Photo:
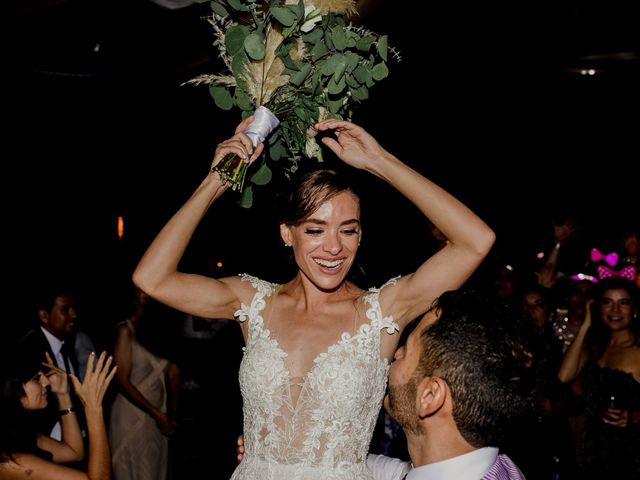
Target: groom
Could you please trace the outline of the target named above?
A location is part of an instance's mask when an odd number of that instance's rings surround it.
[[[368,462],[377,480],[455,479],[460,480],[525,479],[518,467],[496,448],[509,422],[525,412],[532,404],[538,375],[534,363],[538,356],[534,354],[535,334],[529,332],[531,324],[522,314],[491,303],[473,292],[460,290],[444,293],[408,337],[406,344],[397,350],[389,372],[389,391],[384,403],[387,410],[401,425],[406,435],[412,466],[398,460],[370,454]]]
[[[533,328],[533,324],[524,314],[487,300],[472,291],[458,290],[444,293],[407,338],[406,344],[397,350],[389,372],[389,392],[384,401],[385,408],[401,425],[406,435],[411,464],[380,455],[369,455],[367,461],[375,480],[524,480],[524,476],[515,464],[495,447],[505,434],[507,425],[532,408],[537,385],[540,341]],[[240,462],[244,452],[243,438],[239,436],[237,452]]]

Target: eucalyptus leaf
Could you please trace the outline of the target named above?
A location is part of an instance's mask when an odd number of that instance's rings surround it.
[[[346,59],[342,58],[344,59],[340,62],[339,62],[335,69],[334,74],[332,78],[333,82],[337,83],[341,80],[344,73],[346,69],[347,64]]]
[[[296,21],[301,21],[304,17],[305,8],[304,1],[301,0],[301,1],[296,4],[286,6],[296,17]]]
[[[347,40],[346,35],[344,29],[337,26],[331,29],[331,39],[334,45],[337,50],[342,51],[346,48]]]
[[[338,94],[342,92],[345,88],[346,86],[346,82],[344,78],[342,78],[339,82],[335,82],[333,78],[332,79],[328,84],[328,90],[330,94]]]
[[[312,68],[311,64],[303,64],[300,70],[291,75],[289,80],[292,84],[296,86],[300,86],[305,80],[310,73]]]
[[[368,69],[365,69],[365,78],[366,76],[365,85],[369,88],[371,88],[375,83],[374,79],[373,78],[372,71]]]
[[[388,68],[384,62],[378,64],[374,66],[371,72],[374,80],[379,81],[387,77],[389,73],[389,72]]]
[[[290,9],[281,7],[273,7],[270,11],[274,18],[281,24],[286,27],[290,26],[296,22],[296,16]]]
[[[344,105],[344,101],[341,99],[337,100],[329,100],[328,103],[328,107],[330,112],[335,115],[339,114],[340,110],[342,109]]]
[[[226,17],[230,14],[228,12],[222,3],[218,2],[212,1],[210,5],[213,12],[218,15],[222,17]]]
[[[250,98],[245,92],[238,88],[236,88],[234,98],[235,96],[235,102],[238,107],[243,110],[249,110],[253,111],[256,108]]]
[[[240,207],[245,208],[251,208],[253,201],[253,190],[251,185],[245,186],[239,199],[237,203]]]
[[[345,77],[347,85],[352,89],[360,87],[361,85],[352,75],[347,74]]]
[[[347,40],[346,44],[347,48],[351,49],[356,47],[356,42],[359,37],[359,36],[355,34],[352,30],[348,30],[350,31],[347,31]]]
[[[300,64],[296,62],[288,55],[284,56],[280,56],[286,68],[293,71],[298,71],[300,68]]]
[[[271,181],[272,177],[272,173],[271,169],[267,165],[264,160],[260,167],[250,178],[252,183],[258,185],[266,185]]]
[[[249,31],[247,27],[239,25],[229,27],[225,35],[225,47],[228,53],[233,56],[237,53],[244,48],[244,42],[245,38],[249,35]]]
[[[282,34],[284,38],[289,38],[293,32],[294,33],[298,28],[298,23],[294,21],[294,22],[291,26],[286,27],[282,30]]]
[[[324,35],[324,41],[326,45],[329,50],[334,50],[335,48],[331,38],[331,35]]]
[[[313,89],[311,94],[317,97],[321,95],[323,91],[323,84],[321,80],[321,74],[319,71],[315,71],[313,75],[311,83],[311,86]]]
[[[367,78],[367,70],[363,65],[359,65],[353,72],[354,77],[360,84],[364,84],[366,82]]]
[[[311,117],[307,109],[301,106],[294,107],[294,111],[299,119],[301,119],[305,125],[310,123]]]
[[[311,53],[312,61],[316,62],[328,53],[329,51],[324,42],[319,42],[314,45],[314,46],[311,51]]]
[[[282,144],[283,143],[279,142],[272,145],[269,150],[269,155],[272,160],[276,161],[285,156],[286,154],[286,150]]]
[[[235,10],[244,12],[248,10],[246,6],[242,4],[240,0],[226,0],[229,6]]]
[[[232,60],[231,67],[233,75],[240,85],[239,80],[245,77],[246,67],[249,62],[248,55],[242,50],[235,55]]]
[[[321,40],[323,40],[322,39],[324,35],[324,31],[322,28],[316,27],[310,32],[304,35],[303,34],[303,39],[306,43],[315,44]]]
[[[388,39],[387,35],[382,35],[379,39],[377,43],[377,49],[380,56],[385,62],[387,61],[388,53]]]
[[[368,52],[371,46],[375,41],[375,38],[371,36],[365,36],[356,41],[356,48],[361,51]]]
[[[340,53],[336,53],[329,57],[322,65],[321,71],[323,75],[328,76],[333,74],[339,63],[344,61],[344,55]]]
[[[367,99],[369,95],[368,94],[368,88],[365,86],[361,86],[361,87],[354,89],[351,90],[353,100],[362,101]]]
[[[357,54],[353,52],[346,52],[345,54],[346,66],[346,73],[351,73],[356,67],[361,59],[361,57]]]
[[[209,91],[215,102],[217,106],[223,110],[230,110],[234,104],[233,99],[229,91],[226,87],[215,85],[210,85]]]
[[[244,38],[244,48],[250,58],[254,60],[258,61],[263,59],[265,55],[264,36],[256,33],[252,33]]]

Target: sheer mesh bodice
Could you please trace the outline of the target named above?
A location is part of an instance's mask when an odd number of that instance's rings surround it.
[[[251,282],[256,291],[250,305],[244,305],[236,314],[240,321],[248,321],[248,333],[245,354],[240,367],[240,384],[244,402],[245,457],[232,476],[232,480],[267,479],[287,480],[352,479],[371,479],[366,464],[366,458],[371,437],[386,387],[388,363],[380,354],[380,332],[385,327],[390,334],[399,329],[391,317],[383,317],[378,300],[380,289],[372,289],[359,300],[365,303],[367,321],[358,328],[354,335],[343,333],[339,341],[315,358],[313,366],[304,378],[291,380],[284,360],[287,354],[264,326],[262,312],[266,304],[266,298],[273,294],[277,286],[246,275],[242,279]],[[292,389],[299,389],[299,395],[292,395]]]

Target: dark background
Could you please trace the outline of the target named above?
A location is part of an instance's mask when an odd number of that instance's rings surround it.
[[[115,322],[122,320],[132,270],[149,242],[205,175],[217,143],[230,135],[240,114],[217,110],[205,87],[180,87],[181,83],[200,73],[221,71],[207,21],[208,4],[194,4],[174,11],[147,0],[5,0],[0,3],[0,94],[5,305],[2,338],[11,341],[35,320],[30,300],[41,285],[70,280],[79,287],[81,322],[100,348],[109,347]],[[385,33],[403,60],[389,63],[390,77],[370,91],[370,99],[355,112],[354,121],[366,127],[390,151],[464,201],[496,230],[498,238],[494,253],[502,261],[535,269],[535,252],[549,250],[553,242],[552,222],[574,218],[582,228],[575,246],[575,265],[584,264],[587,248],[618,249],[624,234],[638,228],[638,140],[640,129],[640,61],[638,57],[638,2],[615,0],[569,1],[488,0],[441,2],[373,0],[360,22],[376,32]],[[226,478],[234,465],[232,445],[241,423],[236,379],[241,340],[237,329],[226,329],[210,342],[183,339],[179,346],[185,379],[195,380],[202,388],[194,392],[184,391],[182,425],[172,458],[181,479],[207,472],[207,478]],[[288,274],[270,209],[273,185],[257,193],[253,209],[241,210],[229,192],[202,222],[185,256],[182,269],[217,276],[246,272],[279,282]],[[364,239],[359,257],[368,275],[365,286],[380,285],[391,276],[411,271],[437,248],[422,215],[390,187],[372,176],[356,175],[364,196]],[[116,238],[116,219],[125,217],[124,239]],[[595,76],[579,73],[593,67]]]
[[[389,34],[389,44],[400,52],[401,62],[390,62],[390,77],[372,90],[370,98],[353,116],[398,157],[461,198],[498,232],[496,251],[515,262],[529,263],[536,252],[552,244],[552,222],[574,217],[581,226],[585,245],[619,249],[623,234],[638,227],[637,176],[640,93],[636,1],[543,2],[494,0],[454,2],[370,2],[371,12],[361,17],[362,24],[376,32]],[[147,244],[205,175],[216,144],[229,135],[240,115],[217,110],[205,87],[178,86],[198,73],[220,71],[207,21],[208,4],[195,4],[174,11],[146,0],[74,1],[3,1],[0,8],[2,149],[5,254],[11,328],[20,330],[27,318],[31,290],[62,276],[79,282],[93,315],[113,319],[121,290]],[[183,268],[211,275],[225,275],[245,271],[276,280],[283,276],[276,226],[270,221],[270,188],[257,193],[254,209],[238,209],[230,193],[205,219],[186,255]],[[365,193],[365,239],[362,254],[372,285],[412,269],[436,248],[423,219],[411,205],[378,179],[361,177]],[[116,239],[116,219],[121,214],[125,220],[125,239]],[[594,76],[579,74],[590,67],[597,71]]]

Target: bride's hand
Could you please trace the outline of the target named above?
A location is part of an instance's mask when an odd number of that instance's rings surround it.
[[[236,127],[235,134],[230,138],[222,142],[217,146],[212,164],[212,167],[219,163],[227,154],[231,153],[236,155],[243,159],[246,163],[251,163],[257,159],[263,151],[264,145],[261,143],[254,149],[251,138],[244,133],[254,119],[254,115],[245,119]]]
[[[322,137],[321,141],[328,147],[344,162],[358,169],[366,169],[378,160],[389,154],[384,150],[374,138],[361,127],[350,122],[338,120],[326,120],[314,125],[319,132],[332,131],[335,135],[335,139],[328,136]]]

